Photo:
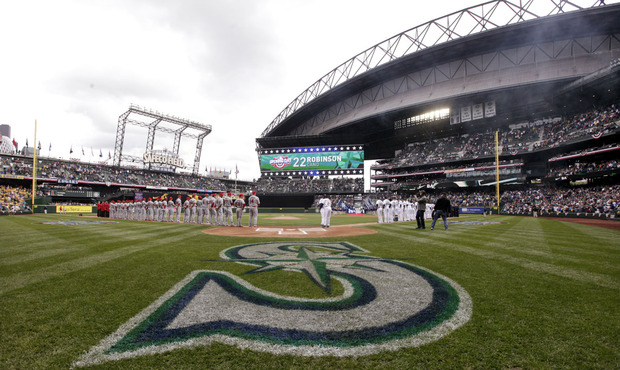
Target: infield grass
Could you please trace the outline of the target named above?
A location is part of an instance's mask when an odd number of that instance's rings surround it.
[[[403,259],[446,276],[455,281],[469,293],[473,302],[473,315],[470,321],[444,338],[418,348],[409,348],[362,357],[305,357],[262,353],[219,344],[105,363],[99,368],[246,368],[250,369],[281,368],[431,369],[460,368],[620,368],[620,231],[539,218],[500,216],[462,216],[458,220],[481,220],[502,222],[490,225],[453,225],[445,232],[441,223],[435,230],[415,230],[414,223],[377,224],[366,226],[377,230],[376,234],[351,237],[304,239],[320,241],[347,241],[370,251],[372,256]],[[241,264],[217,262],[221,250],[236,245],[270,241],[265,238],[223,237],[203,234],[206,226],[128,221],[99,225],[47,225],[40,222],[64,220],[97,220],[92,218],[63,215],[0,216],[0,367],[8,369],[69,368],[76,359],[154,301],[192,271],[201,269],[222,270],[238,275],[252,268]],[[243,275],[250,283],[276,293],[304,297],[325,297],[327,293],[305,280],[290,279],[291,272],[276,271],[265,274]],[[320,225],[319,214],[261,214],[259,225]],[[331,225],[374,222],[374,216],[335,216]],[[280,216],[299,218],[295,220],[272,219]]]

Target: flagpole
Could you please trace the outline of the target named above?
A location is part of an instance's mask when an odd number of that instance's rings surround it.
[[[37,148],[38,147],[34,146],[33,163],[33,171],[32,190],[31,210],[34,214],[34,207],[36,191],[36,187],[37,167]],[[37,120],[35,120],[34,142],[36,146],[37,140]]]

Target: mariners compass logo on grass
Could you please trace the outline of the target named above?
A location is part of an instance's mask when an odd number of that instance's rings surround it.
[[[467,322],[471,316],[472,306],[470,297],[458,284],[436,273],[400,260],[378,258],[360,254],[369,252],[349,243],[293,242],[272,242],[236,246],[222,251],[220,255],[222,263],[241,263],[254,267],[245,274],[278,274],[278,270],[298,272],[298,279],[308,279],[324,291],[325,298],[304,298],[279,295],[252,285],[242,278],[224,271],[195,270],[157,300],[80,358],[74,365],[81,366],[186,347],[202,346],[217,342],[260,351],[311,356],[358,356],[407,347],[415,347],[439,339]]]

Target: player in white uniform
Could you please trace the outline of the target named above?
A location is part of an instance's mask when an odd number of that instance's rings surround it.
[[[383,201],[384,206],[383,210],[384,214],[384,223],[390,223],[390,211],[391,203],[388,197],[386,197]]]
[[[244,195],[241,193],[238,198],[234,201],[234,205],[236,208],[236,226],[238,227],[242,227],[242,218],[245,206]]]
[[[252,191],[252,195],[248,198],[249,214],[249,227],[257,227],[258,213],[258,208],[260,205],[260,200],[258,196],[256,196],[256,191]]]
[[[332,214],[331,201],[328,197],[324,196],[321,196],[323,197],[319,200],[319,204],[321,216],[321,226],[325,228],[329,228],[330,227],[331,215]]]
[[[233,201],[231,197],[231,192],[229,192],[224,196],[223,201],[223,218],[224,216],[223,225],[228,226],[232,227],[233,225],[233,218],[232,209]]]
[[[384,211],[383,206],[384,208],[383,202],[381,199],[377,199],[376,204],[376,212],[378,219],[378,223],[383,223],[383,215]]]

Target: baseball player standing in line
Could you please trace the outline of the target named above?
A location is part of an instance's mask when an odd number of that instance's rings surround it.
[[[196,217],[196,221],[198,224],[202,224],[203,220],[203,216],[202,199],[200,196],[197,196],[196,206],[195,209]]]
[[[325,228],[330,228],[331,213],[332,215],[331,201],[328,197],[324,196],[321,196],[323,197],[319,200],[319,204],[321,216],[321,226]]]
[[[179,223],[180,223],[181,210],[182,206],[182,201],[180,193],[177,197],[176,201],[175,199],[175,204],[176,222]]]
[[[211,193],[208,199],[208,203],[210,218],[210,224],[213,225],[217,225],[217,218],[216,201],[215,194]]]
[[[257,227],[258,213],[258,208],[260,205],[260,200],[258,196],[256,196],[256,191],[252,191],[252,195],[248,198],[249,214],[249,227],[250,227],[254,226],[252,227]]]
[[[201,201],[200,206],[202,210],[202,218],[200,223],[203,224],[209,224],[209,219],[208,200],[208,196],[206,195],[202,198],[202,203]]]
[[[223,193],[219,193],[217,196],[215,201],[217,216],[216,215],[217,220],[217,224],[221,226],[223,225]]]
[[[168,210],[167,217],[167,222],[174,222],[175,210],[174,211],[175,204],[172,198],[173,197],[168,197],[167,212]]]
[[[378,219],[378,223],[383,223],[383,202],[382,200],[378,198],[376,202],[376,212]]]
[[[190,221],[190,211],[191,213],[190,206],[190,198],[189,194],[186,198],[186,199],[183,204],[184,211],[184,215],[183,222],[185,223],[189,223]]]
[[[245,206],[244,196],[243,193],[240,193],[238,198],[235,200],[234,205],[236,208],[236,226],[238,227],[242,227],[242,218]]]
[[[152,198],[149,198],[147,203],[148,217],[148,221],[153,221],[154,217],[154,204],[152,200]]]
[[[223,201],[223,208],[224,218],[223,225],[228,226],[232,227],[233,225],[233,218],[232,209],[233,201],[231,197],[231,192],[229,192],[224,196]]]

